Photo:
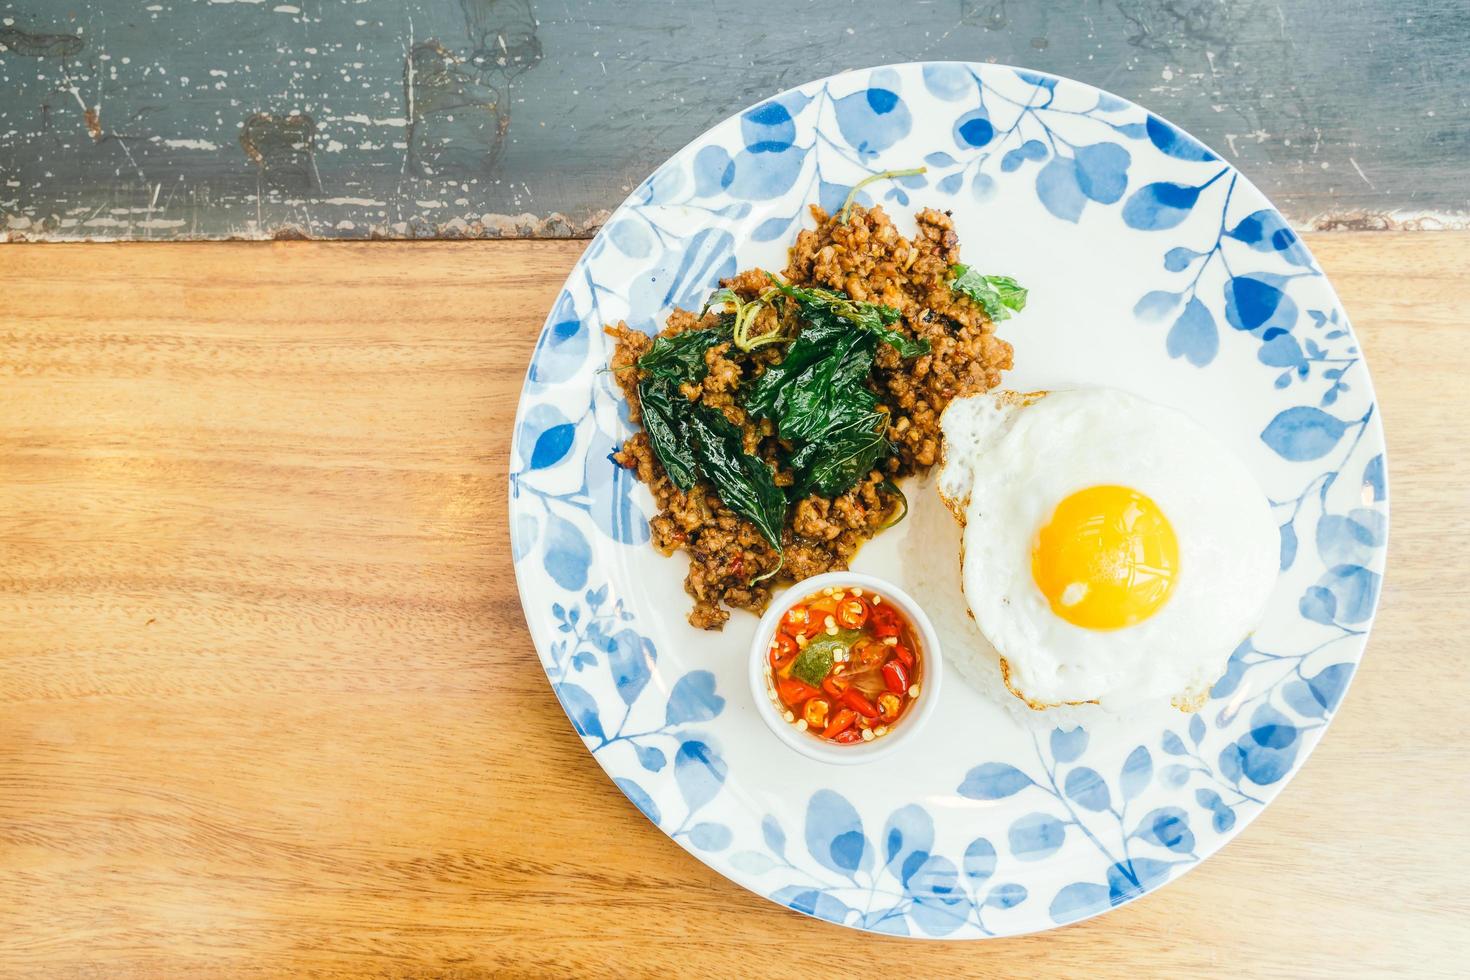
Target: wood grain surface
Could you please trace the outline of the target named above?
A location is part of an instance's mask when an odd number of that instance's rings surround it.
[[[51,977],[305,975],[830,976],[834,947],[866,975],[1462,976],[1470,929],[1470,754],[1466,747],[1470,445],[1470,233],[1319,235],[1310,240],[1357,326],[1375,375],[1390,445],[1393,537],[1381,613],[1358,678],[1323,744],[1281,798],[1232,844],[1179,882],[1105,917],[1043,935],[981,944],[922,943],[858,935],[796,915],[737,888],[672,844],[617,792],[574,735],[536,663],[513,582],[506,524],[507,453],[514,407],[537,329],[581,243],[206,244],[0,247],[0,973]]]

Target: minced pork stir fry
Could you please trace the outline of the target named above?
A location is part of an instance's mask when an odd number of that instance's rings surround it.
[[[906,507],[896,479],[924,471],[939,460],[939,415],[953,398],[991,389],[1012,363],[1012,347],[994,334],[996,323],[1024,306],[1026,292],[1008,277],[982,275],[961,264],[959,241],[948,213],[919,210],[914,238],[903,237],[882,209],[849,205],[835,216],[812,206],[817,228],[800,232],[779,275],[754,267],[725,280],[700,313],[676,309],[653,338],[619,323],[606,331],[617,340],[610,365],[641,428],[613,458],[648,485],[660,511],[651,521],[653,543],[666,555],[682,549],[691,558],[685,588],[695,602],[688,621],[697,628],[720,629],[734,607],[761,613],[778,583],[845,568],[864,541],[901,518]]]

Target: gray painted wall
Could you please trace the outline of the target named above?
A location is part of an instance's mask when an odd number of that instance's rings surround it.
[[[0,0],[0,225],[14,238],[400,237],[434,235],[562,236],[587,234],[657,163],[719,119],[788,86],[850,67],[919,59],[993,60],[1067,74],[1133,99],[1187,128],[1245,170],[1299,226],[1465,226],[1470,208],[1470,3],[1465,0],[902,0],[701,0],[20,0]]]

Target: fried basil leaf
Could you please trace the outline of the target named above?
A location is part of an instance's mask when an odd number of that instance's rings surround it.
[[[927,340],[920,338],[911,338],[890,327],[885,325],[875,328],[874,332],[885,342],[894,348],[901,358],[908,359],[929,353],[932,348]]]
[[[744,453],[740,432],[719,411],[698,405],[690,414],[688,425],[700,471],[727,506],[755,525],[778,552],[782,550],[782,532],[786,510],[786,498],[775,482],[773,471],[763,460]]]
[[[930,346],[926,340],[910,338],[892,327],[902,317],[899,311],[885,305],[854,300],[840,292],[816,287],[802,288],[776,281],[780,291],[797,302],[802,317],[809,321],[830,318],[836,319],[875,334],[895,348],[902,357],[907,358],[930,352]]]
[[[649,352],[638,359],[636,366],[653,376],[678,383],[703,381],[708,369],[704,356],[710,348],[729,339],[725,332],[714,328],[706,328],[687,331],[667,337],[657,337]]]
[[[811,365],[792,381],[781,397],[777,422],[779,435],[785,440],[806,442],[820,440],[845,419],[876,409],[877,399],[866,383],[872,365],[875,342],[870,335],[850,332],[837,341],[831,355]]]
[[[780,362],[770,366],[748,386],[745,397],[746,409],[758,418],[767,418],[777,422],[783,413],[784,402],[792,390],[792,382],[805,370],[828,357],[842,340],[853,335],[851,328],[838,318],[825,316],[819,320],[808,322]]]
[[[951,267],[952,279],[950,283],[952,289],[967,296],[983,308],[992,322],[1000,322],[1010,317],[1012,312],[1019,312],[1025,308],[1028,291],[1011,277],[983,275],[963,264],[956,264]]]
[[[885,437],[886,414],[877,410],[846,416],[819,440],[806,444],[792,456],[790,463],[794,476],[793,491],[797,497],[804,497],[814,490],[827,497],[834,497],[847,491],[872,470],[889,451],[889,445]]]
[[[693,405],[681,394],[675,381],[655,376],[643,380],[638,387],[643,424],[654,453],[677,488],[686,492],[693,487],[698,477],[694,448],[690,439],[689,420],[693,413]]]

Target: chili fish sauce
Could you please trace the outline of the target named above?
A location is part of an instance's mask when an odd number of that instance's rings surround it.
[[[815,737],[835,744],[854,744],[884,737],[901,722],[919,696],[923,678],[923,655],[916,633],[904,613],[871,590],[852,588],[825,588],[801,599],[783,613],[767,654],[771,695],[789,723]]]

